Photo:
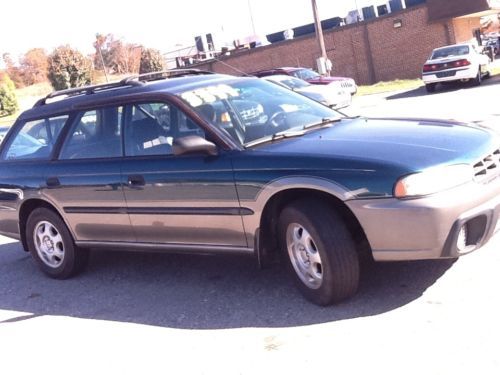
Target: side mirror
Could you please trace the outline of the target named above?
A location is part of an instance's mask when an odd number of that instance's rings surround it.
[[[218,151],[216,145],[213,143],[208,141],[204,138],[197,135],[191,135],[174,139],[172,146],[174,155],[199,154],[203,154],[213,156],[217,155]]]

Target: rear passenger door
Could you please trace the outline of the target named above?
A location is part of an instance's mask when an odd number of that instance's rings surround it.
[[[78,241],[103,242],[126,242],[135,241],[126,209],[125,200],[121,183],[121,167],[123,152],[121,136],[122,130],[123,106],[111,106],[110,107],[86,110],[77,113],[68,130],[57,159],[50,163],[44,194],[59,206]]]
[[[174,155],[172,145],[176,138],[195,135],[205,138],[205,132],[174,105],[152,102],[132,104],[126,107],[124,133],[125,157],[122,169],[125,195],[131,220],[138,242],[143,243],[173,244],[181,249],[189,245],[225,247],[247,247],[234,180],[230,155],[221,151],[216,157],[199,154],[178,156]]]

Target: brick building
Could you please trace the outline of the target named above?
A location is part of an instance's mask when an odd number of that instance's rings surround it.
[[[468,41],[474,38],[474,30],[480,29],[480,18],[486,15],[500,12],[500,0],[427,0],[420,4],[375,18],[325,31],[324,38],[328,56],[333,63],[333,75],[353,77],[359,84],[369,84],[381,81],[420,77],[423,64],[433,49],[440,46]],[[254,49],[235,51],[229,56],[196,65],[197,68],[210,70],[221,73],[235,74],[282,66],[301,66],[314,68],[316,59],[320,54],[315,35],[311,34],[291,40],[287,40]]]

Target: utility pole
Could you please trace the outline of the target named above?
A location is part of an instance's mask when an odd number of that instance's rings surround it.
[[[250,17],[252,27],[253,35],[256,35],[256,31],[254,22],[252,10],[250,0],[247,1],[248,5],[248,6]]]
[[[104,75],[105,73],[106,82],[109,82],[107,74],[106,68],[102,54],[99,38],[99,34],[97,34],[96,37],[96,47],[97,47],[100,58],[103,67]]]
[[[325,62],[328,59],[326,51],[321,23],[321,22],[319,18],[317,7],[316,0],[311,0],[313,11],[315,27],[316,35],[321,54],[321,56]]]

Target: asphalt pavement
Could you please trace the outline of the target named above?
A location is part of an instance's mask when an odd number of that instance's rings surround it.
[[[49,280],[38,271],[28,253],[23,252],[19,242],[0,237],[0,374],[270,374],[314,372],[348,374],[496,374],[500,372],[499,337],[500,298],[497,288],[500,284],[500,239],[498,235],[485,247],[456,261],[449,260],[369,264],[363,270],[359,293],[352,299],[336,306],[321,308],[306,302],[296,290],[282,266],[258,270],[253,258],[230,256],[223,257],[162,254],[138,254],[123,252],[93,252],[87,272],[78,277],[64,281]],[[472,121],[500,130],[500,78],[494,78],[477,88],[449,87],[430,96],[422,89],[355,98],[351,111],[374,117],[434,117]]]

